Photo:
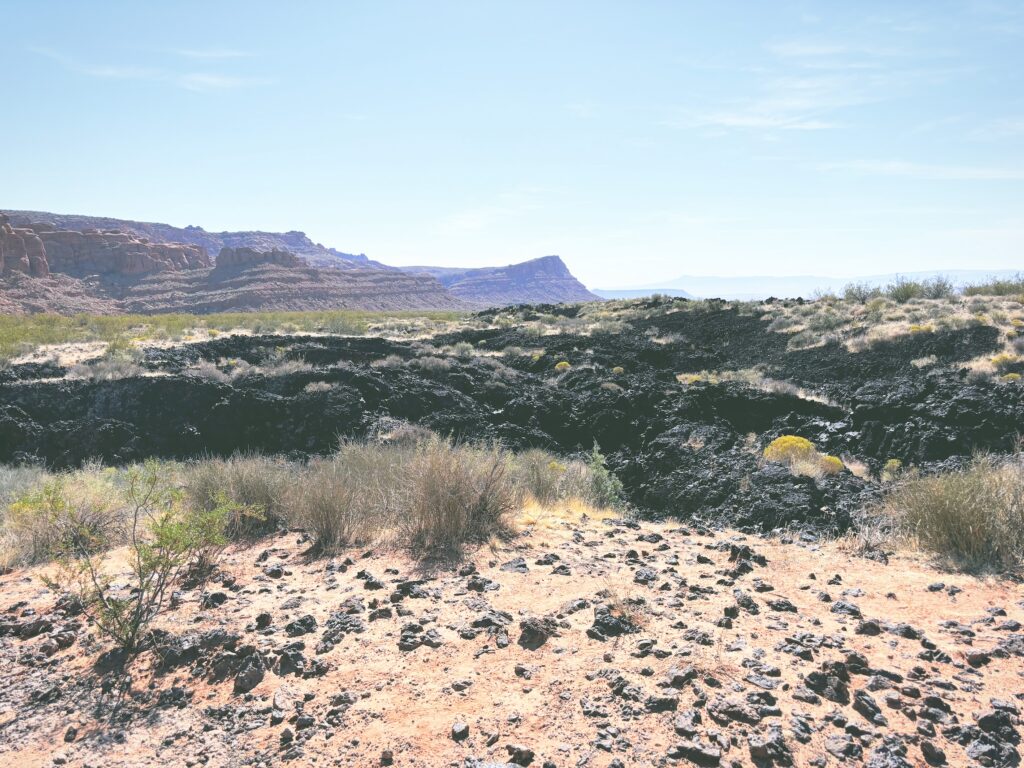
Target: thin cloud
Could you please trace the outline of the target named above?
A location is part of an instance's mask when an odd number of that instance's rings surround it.
[[[929,180],[970,181],[1024,181],[1024,169],[1016,169],[985,166],[946,165],[919,163],[897,160],[880,161],[874,160],[857,160],[840,162],[822,163],[815,167],[822,171],[849,171],[864,175],[890,176]]]
[[[836,123],[810,118],[777,114],[738,113],[709,113],[696,118],[696,125],[727,128],[768,129],[806,131],[824,130],[836,127]]]
[[[192,59],[211,60],[216,60],[246,58],[253,56],[248,52],[234,49],[212,48],[210,49],[175,49],[173,52],[179,56]]]
[[[85,76],[100,79],[135,81],[163,84],[195,92],[219,91],[272,84],[273,79],[230,75],[211,72],[180,72],[167,68],[153,68],[118,65],[106,65],[86,64],[53,49],[41,47],[30,47],[29,51],[60,63],[66,70]]]
[[[229,76],[209,73],[188,73],[174,76],[175,84],[184,89],[198,92],[224,90],[271,84],[274,80],[268,79]]]
[[[971,134],[972,138],[983,140],[994,140],[1024,136],[1024,116],[1019,117],[1010,117],[998,119],[976,129]]]

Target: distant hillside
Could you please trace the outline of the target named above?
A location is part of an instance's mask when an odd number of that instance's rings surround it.
[[[97,312],[217,311],[224,309],[319,309],[337,307],[377,309],[450,309],[518,304],[575,302],[598,300],[572,275],[557,255],[497,268],[459,269],[420,267],[401,269],[315,243],[302,232],[209,232],[198,226],[176,227],[167,224],[34,211],[8,211],[0,219],[0,310],[10,312],[79,312],[95,306]]]
[[[627,289],[623,290],[607,289],[593,289],[593,293],[603,299],[632,299],[648,297],[654,294],[666,295],[671,297],[692,299],[696,297],[692,294],[684,290],[669,288],[663,288],[661,289]]]
[[[262,251],[285,250],[305,258],[311,266],[324,268],[375,267],[379,269],[394,269],[368,258],[363,254],[348,254],[312,241],[303,231],[293,231],[278,233],[261,231],[209,232],[199,226],[176,227],[168,224],[69,214],[59,214],[37,211],[12,211],[3,209],[13,225],[23,227],[33,224],[48,224],[59,230],[115,230],[133,233],[156,242],[191,244],[203,247],[211,257],[216,257],[222,248],[251,248]]]
[[[507,266],[466,269],[422,266],[402,267],[404,272],[428,275],[435,278],[459,299],[478,306],[495,306],[534,303],[559,303],[592,301],[601,299],[575,278],[558,256],[547,256]]]
[[[682,276],[655,287],[631,289],[595,289],[595,293],[605,298],[630,298],[657,293],[705,298],[719,298],[737,300],[760,300],[773,296],[781,298],[803,297],[808,298],[819,292],[841,292],[849,283],[864,283],[875,286],[884,286],[899,279],[923,280],[944,276],[958,286],[988,281],[992,277],[1001,278],[1014,277],[1020,270],[988,270],[968,269],[907,272],[858,276],[834,277],[808,275],[788,276],[754,276],[732,277],[704,276]]]

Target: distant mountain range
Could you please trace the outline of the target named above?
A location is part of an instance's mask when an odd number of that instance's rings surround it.
[[[456,297],[469,303],[496,306],[529,303],[555,303],[593,301],[600,299],[575,278],[558,256],[547,256],[502,267],[486,268],[450,268],[417,266],[401,268],[407,273],[431,276],[452,292]]]
[[[470,269],[431,267],[398,268],[316,243],[302,232],[209,232],[198,226],[177,227],[160,223],[33,211],[0,212],[0,312],[208,312],[230,310],[302,310],[335,308],[388,309],[466,309],[529,303],[554,303],[598,300],[572,274],[557,255],[505,266]]]
[[[650,288],[616,289],[593,289],[593,293],[605,299],[642,297],[656,293],[693,298],[717,298],[739,300],[759,300],[774,296],[780,298],[810,297],[821,292],[841,292],[849,283],[864,283],[875,286],[884,286],[899,279],[924,280],[945,277],[958,286],[985,281],[993,277],[1003,278],[1016,276],[1021,270],[994,269],[990,270],[969,269],[965,270],[937,270],[841,277],[816,276],[812,275],[728,277],[702,276],[683,276]]]

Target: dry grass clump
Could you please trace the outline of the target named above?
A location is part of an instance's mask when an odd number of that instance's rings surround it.
[[[409,548],[417,557],[454,556],[467,544],[482,543],[513,530],[517,513],[528,504],[553,505],[572,503],[599,510],[622,507],[622,484],[604,467],[604,458],[596,448],[587,460],[564,460],[536,449],[517,455],[493,444],[460,444],[413,425],[388,421],[366,440],[344,442],[334,454],[304,463],[256,455],[209,458],[184,463],[152,462],[154,472],[174,486],[184,511],[205,515],[230,511],[223,523],[226,539],[239,540],[287,527],[303,528],[312,537],[316,554],[370,542]],[[39,469],[0,467],[0,564],[28,564],[48,559],[73,522],[86,538],[107,547],[124,544],[123,525],[126,518],[123,487],[135,469],[106,469],[90,466],[73,472],[49,473]]]
[[[513,516],[520,508],[525,498],[525,488],[511,477],[509,454],[494,446],[458,446],[440,439],[434,439],[418,445],[404,470],[407,478],[407,495],[400,521],[403,537],[414,551],[438,554],[456,554],[464,543],[482,543],[493,536],[505,534],[511,530]]]
[[[286,523],[288,508],[288,495],[295,478],[294,465],[284,459],[250,454],[237,454],[227,458],[212,457],[188,463],[183,474],[183,485],[186,496],[195,508],[209,511],[221,505],[225,497],[248,511],[247,515],[229,521],[227,535],[234,540],[276,530]]]
[[[892,536],[931,553],[955,567],[970,571],[998,571],[1018,568],[1024,558],[1024,455],[1018,454],[1002,459],[986,455],[978,456],[964,470],[928,477],[914,477],[895,484],[885,499],[882,509],[883,516],[890,521]]]

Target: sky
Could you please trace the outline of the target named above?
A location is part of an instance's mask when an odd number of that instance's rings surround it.
[[[654,286],[681,275],[853,275],[936,269],[1024,267],[1024,3],[995,0],[870,2],[654,1],[292,2],[147,2],[0,0],[4,32],[0,52],[0,208],[79,213],[227,230],[305,230],[315,241],[396,265],[489,266],[557,253],[590,288]]]

